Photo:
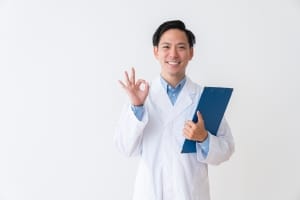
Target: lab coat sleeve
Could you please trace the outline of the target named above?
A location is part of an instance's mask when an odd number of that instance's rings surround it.
[[[210,134],[209,145],[209,150],[207,156],[203,155],[200,144],[197,144],[197,157],[198,161],[214,165],[218,165],[223,162],[229,159],[233,153],[234,151],[234,143],[230,128],[227,123],[225,118],[222,119],[224,120],[222,120],[218,131],[217,136],[215,136],[209,133]]]
[[[131,108],[131,104],[126,104],[121,112],[121,115],[118,122],[117,123],[115,131],[115,135],[114,140],[115,144],[119,151],[127,156],[132,156],[139,155],[141,152],[141,145],[143,133],[143,131],[148,121],[148,114],[146,108],[142,118],[140,122],[135,115]]]

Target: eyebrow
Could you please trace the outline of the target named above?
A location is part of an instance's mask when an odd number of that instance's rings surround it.
[[[188,43],[182,42],[178,43],[174,45],[188,45]],[[170,45],[172,43],[165,42],[163,42],[159,45]]]

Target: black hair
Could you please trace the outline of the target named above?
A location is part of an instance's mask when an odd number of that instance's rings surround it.
[[[170,29],[178,29],[184,32],[185,32],[186,36],[187,36],[188,42],[191,48],[195,44],[196,40],[194,35],[190,30],[186,29],[185,25],[182,21],[178,20],[173,20],[171,21],[167,21],[161,24],[157,29],[153,35],[152,40],[153,46],[158,46],[160,39],[164,32],[165,32]]]

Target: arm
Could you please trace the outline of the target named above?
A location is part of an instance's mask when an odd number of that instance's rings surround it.
[[[121,115],[116,128],[114,140],[116,146],[120,152],[127,156],[135,156],[140,154],[141,152],[141,145],[144,127],[145,127],[148,121],[148,114],[145,109],[145,111],[143,117],[139,120],[136,116],[134,112],[133,112],[130,104],[126,104],[123,109],[121,113]]]
[[[184,127],[183,133],[186,138],[192,140],[197,141],[196,145],[197,153],[197,157],[198,161],[203,162],[209,164],[217,165],[229,159],[234,151],[234,144],[232,135],[229,126],[224,118],[221,123],[218,131],[217,136],[210,134],[205,128],[204,122],[201,114],[197,111],[198,120],[197,124],[192,121],[187,121]]]
[[[147,123],[148,119],[148,115],[144,107],[141,108],[143,109],[138,111],[133,108],[135,108],[144,105],[147,96],[149,92],[149,86],[147,82],[141,79],[136,82],[135,79],[135,71],[133,67],[131,70],[131,75],[129,76],[125,70],[125,82],[119,81],[119,82],[127,94],[130,100],[130,104],[125,105],[123,110],[122,110],[120,118],[116,128],[115,141],[116,145],[121,152],[128,156],[137,155],[141,152],[140,148],[142,139],[143,130]],[[144,89],[140,89],[142,84],[144,84]]]
[[[209,133],[209,150],[207,156],[205,156],[199,151],[200,149],[200,144],[197,144],[196,149],[197,147],[197,158],[200,162],[204,162],[208,164],[217,165],[218,165],[227,160],[230,158],[234,151],[234,143],[230,128],[225,119],[226,118],[223,118],[218,131],[217,136],[215,136]]]

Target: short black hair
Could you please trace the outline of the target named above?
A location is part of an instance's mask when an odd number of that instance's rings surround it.
[[[164,32],[165,32],[170,29],[178,29],[186,33],[186,34],[190,47],[193,47],[194,43],[195,45],[196,40],[194,35],[190,30],[186,29],[185,25],[182,21],[178,20],[174,20],[170,21],[167,21],[161,24],[157,29],[153,35],[152,40],[153,46],[158,46],[160,39]]]

